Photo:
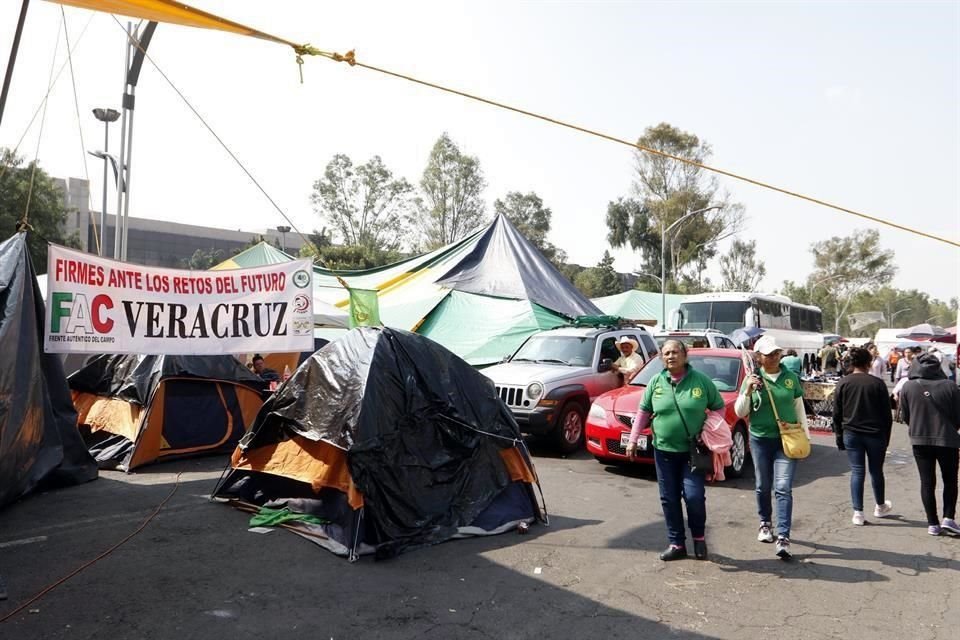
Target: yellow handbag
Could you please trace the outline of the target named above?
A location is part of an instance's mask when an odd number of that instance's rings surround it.
[[[798,423],[792,423],[786,422],[780,419],[776,404],[768,385],[764,384],[773,411],[780,431],[782,446],[784,453],[788,458],[795,459],[803,459],[809,456],[811,452],[811,443],[802,425]]]

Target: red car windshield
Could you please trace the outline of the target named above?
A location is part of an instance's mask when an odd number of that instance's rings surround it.
[[[720,392],[736,391],[740,373],[741,363],[739,356],[729,357],[729,356],[690,354],[687,362],[695,369],[711,378]],[[657,375],[663,370],[663,360],[658,357],[651,360],[633,379],[630,384],[637,386],[645,386]]]

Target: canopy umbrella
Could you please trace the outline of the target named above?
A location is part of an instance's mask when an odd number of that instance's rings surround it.
[[[912,326],[903,333],[897,334],[896,338],[904,338],[913,340],[928,339],[935,339],[947,335],[947,332],[942,327],[926,323],[923,323]]]
[[[734,344],[737,346],[743,346],[763,334],[766,330],[756,327],[745,327],[734,330],[729,336]]]

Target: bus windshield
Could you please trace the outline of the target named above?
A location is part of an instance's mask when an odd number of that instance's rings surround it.
[[[728,302],[706,302],[687,302],[680,304],[679,325],[678,329],[701,330],[710,328],[718,330],[726,334],[744,326],[744,317],[746,312],[750,307],[750,303],[746,301]]]

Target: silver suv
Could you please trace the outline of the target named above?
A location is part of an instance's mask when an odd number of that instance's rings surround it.
[[[660,331],[655,334],[655,337],[658,347],[662,347],[663,343],[668,340],[676,340],[682,342],[689,348],[737,348],[727,335],[716,329],[706,329],[704,330],[686,330]]]
[[[623,384],[622,376],[612,370],[612,363],[621,356],[614,341],[622,335],[633,339],[640,345],[636,352],[645,362],[659,351],[652,334],[643,326],[587,328],[564,327],[540,332],[530,336],[506,362],[481,371],[494,382],[497,392],[513,414],[524,434],[550,436],[561,451],[572,452],[583,447],[585,417],[593,398]]]

